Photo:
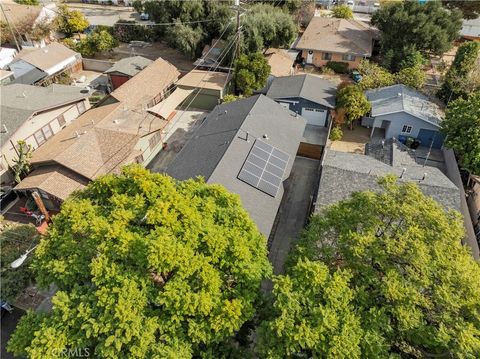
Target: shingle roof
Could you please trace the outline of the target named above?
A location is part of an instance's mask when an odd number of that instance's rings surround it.
[[[378,116],[392,113],[405,112],[409,114],[434,125],[439,126],[443,116],[443,112],[440,107],[433,102],[425,95],[402,84],[390,86],[367,91],[365,93],[372,106],[372,116]]]
[[[43,71],[47,71],[56,65],[62,62],[67,60],[72,57],[77,56],[81,56],[78,53],[59,43],[52,43],[44,47],[26,52],[21,51],[15,58],[14,62],[22,60],[30,64]]]
[[[272,197],[241,181],[237,177],[256,139],[260,138],[289,155],[290,159],[285,172],[284,180],[289,176],[294,159],[305,128],[305,120],[286,110],[272,100],[262,95],[257,95],[245,99],[217,106],[209,115],[187,143],[166,171],[170,175],[181,180],[202,176],[210,183],[222,184],[230,191],[239,195],[244,206],[262,233],[267,236],[270,232],[283,195],[283,188],[281,185],[276,197]],[[266,140],[263,135],[267,136]]]
[[[314,50],[337,53],[358,55],[359,56],[371,56],[373,47],[373,39],[372,32],[363,25],[353,20],[349,20],[333,18],[318,17],[314,17],[310,22],[307,28],[301,38],[296,47],[298,49]]]
[[[89,92],[79,87],[53,84],[52,86],[45,87],[17,84],[10,84],[6,86],[2,86],[0,93],[0,105],[2,128],[4,124],[7,129],[8,133],[0,132],[0,142],[5,143],[15,132],[21,126],[35,113],[62,106],[79,101],[89,96]]]
[[[184,76],[177,82],[177,86],[183,86],[193,88],[202,88],[216,90],[223,90],[230,80],[232,75],[222,72],[218,72],[198,70],[192,70]]]
[[[460,209],[460,195],[457,187],[438,168],[418,165],[414,161],[410,161],[405,157],[401,160],[397,159],[392,166],[369,156],[364,155],[327,150],[324,160],[315,211],[319,211],[329,205],[348,198],[354,192],[369,190],[375,191],[380,189],[377,183],[378,178],[390,174],[400,177],[404,168],[406,169],[400,181],[417,183],[424,194],[433,198],[446,207],[456,209]],[[393,151],[400,151],[397,147]]]
[[[335,106],[336,86],[330,82],[313,75],[305,74],[301,75],[289,76],[275,78],[272,83],[267,93],[267,96],[273,99],[300,97],[316,103],[320,104],[329,108],[334,108]]]
[[[131,162],[137,154],[135,147],[140,137],[161,129],[168,123],[164,120],[151,114],[146,111],[146,104],[162,91],[177,78],[178,72],[174,66],[162,59],[158,59],[153,63],[113,92],[110,99],[100,106],[89,110],[79,117],[65,129],[59,132],[33,153],[32,160],[33,164],[57,163],[89,179],[94,179],[99,176],[107,173],[120,171],[121,166]]]
[[[134,56],[132,57],[124,58],[115,63],[112,67],[105,72],[106,74],[116,72],[124,74],[133,77],[153,62],[152,60],[145,58],[141,56]]]

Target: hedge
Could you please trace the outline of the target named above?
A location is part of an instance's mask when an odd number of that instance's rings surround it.
[[[326,65],[329,68],[333,70],[337,73],[344,74],[349,72],[348,63],[343,62],[329,61],[328,61]]]

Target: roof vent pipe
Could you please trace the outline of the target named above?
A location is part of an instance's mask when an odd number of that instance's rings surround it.
[[[427,173],[424,173],[422,179],[423,182],[426,178],[427,176]]]
[[[8,130],[5,124],[2,124],[2,129],[1,133],[8,133]]]
[[[404,175],[406,171],[406,168],[402,168],[402,170],[401,174],[399,178],[403,178]]]
[[[92,125],[95,125],[95,122],[93,118],[91,121]]]
[[[264,134],[262,137],[267,140],[269,139],[267,135],[268,134]]]
[[[80,133],[79,135],[78,131],[75,131],[75,136],[76,138],[80,138]]]

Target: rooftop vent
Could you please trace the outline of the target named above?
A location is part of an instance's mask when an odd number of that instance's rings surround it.
[[[78,131],[75,131],[75,136],[76,138],[80,138],[80,135]]]
[[[402,96],[402,93],[398,92],[400,93],[397,93],[397,96],[400,97]]]
[[[113,120],[113,122],[114,124],[118,124],[120,122],[118,121],[120,120],[117,119]]]
[[[264,134],[262,137],[267,140],[269,139],[267,134]]]
[[[427,176],[427,173],[424,173],[422,179],[422,181],[426,181],[425,180]]]
[[[407,169],[406,168],[402,168],[402,171],[400,176],[399,177],[399,178],[403,178],[404,175]]]
[[[0,132],[1,133],[8,133],[8,130],[5,124],[2,124],[2,128]]]

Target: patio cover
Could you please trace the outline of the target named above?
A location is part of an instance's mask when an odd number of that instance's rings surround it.
[[[152,113],[160,116],[165,119],[169,119],[169,117],[174,110],[195,90],[193,89],[184,89],[178,88],[163,101],[146,110]]]

